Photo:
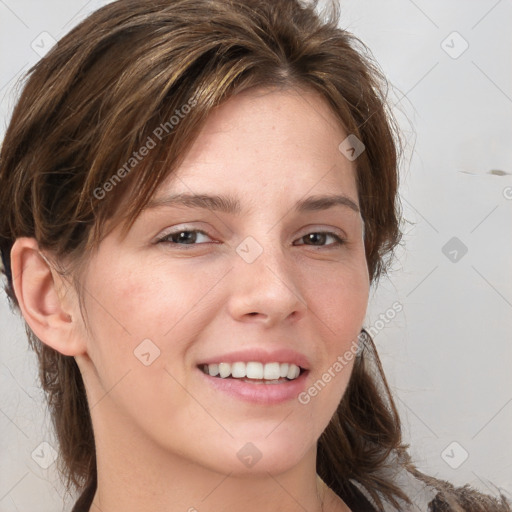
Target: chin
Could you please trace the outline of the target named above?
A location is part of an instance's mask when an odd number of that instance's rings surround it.
[[[284,473],[296,466],[309,454],[316,456],[316,442],[310,439],[306,439],[288,435],[270,434],[266,433],[257,437],[247,438],[247,440],[237,440],[233,442],[231,447],[227,448],[217,460],[227,462],[222,472],[231,472],[242,477],[259,475],[267,477],[269,472],[274,475]]]

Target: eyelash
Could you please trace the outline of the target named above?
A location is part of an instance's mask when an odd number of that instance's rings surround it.
[[[182,229],[169,233],[163,237],[157,240],[157,243],[163,243],[175,246],[186,246],[182,248],[186,250],[189,248],[187,246],[191,247],[199,245],[203,245],[204,243],[199,244],[195,243],[191,244],[180,244],[176,242],[171,242],[169,239],[177,235],[184,233],[199,233],[209,237],[209,236],[205,231],[196,229]],[[313,247],[333,248],[336,247],[341,246],[346,244],[346,240],[341,237],[334,232],[326,231],[313,231],[299,238],[299,240],[304,238],[309,235],[314,234],[327,235],[332,237],[336,240],[334,243],[326,245],[310,245]],[[307,244],[301,244],[304,245],[309,245]]]

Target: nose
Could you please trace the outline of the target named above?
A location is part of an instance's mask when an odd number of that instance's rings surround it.
[[[254,262],[249,262],[236,255],[234,269],[230,272],[231,286],[231,292],[228,302],[228,311],[235,320],[243,322],[258,322],[267,327],[278,324],[286,320],[295,322],[303,317],[308,307],[303,297],[299,286],[300,276],[293,266],[293,262],[287,261],[286,256],[280,248],[270,251],[264,249]]]

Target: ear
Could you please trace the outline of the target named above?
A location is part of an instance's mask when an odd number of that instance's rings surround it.
[[[23,317],[33,332],[41,341],[64,355],[73,356],[85,353],[85,340],[78,334],[82,331],[78,327],[81,321],[74,288],[57,273],[40,250],[37,241],[33,238],[24,237],[16,239],[11,251],[11,264],[13,279],[13,286]]]

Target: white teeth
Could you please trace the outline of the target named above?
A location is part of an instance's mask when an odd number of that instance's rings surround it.
[[[225,378],[230,376],[231,372],[231,365],[227,363],[219,363],[219,373],[221,378]]]
[[[267,383],[279,383],[281,379],[287,378],[289,380],[295,380],[300,374],[300,368],[296,365],[292,363],[283,363],[273,362],[264,364],[260,362],[246,362],[222,363],[215,364],[203,365],[203,371],[213,377],[218,376],[222,378],[233,377],[231,378],[246,379],[263,380]]]
[[[263,364],[259,362],[248,362],[246,365],[246,374],[248,378],[255,379],[263,379]]]
[[[297,378],[300,372],[300,371],[299,367],[294,364],[290,364],[288,371],[287,378],[289,379],[293,379]]]
[[[264,365],[263,374],[263,378],[266,380],[276,380],[280,378],[280,367],[279,363],[268,363]]]
[[[217,364],[211,364],[207,366],[209,375],[212,376],[217,376],[219,373],[219,365]]]
[[[231,365],[231,373],[232,377],[237,378],[242,378],[246,377],[246,367],[245,363],[241,362],[236,362]]]

